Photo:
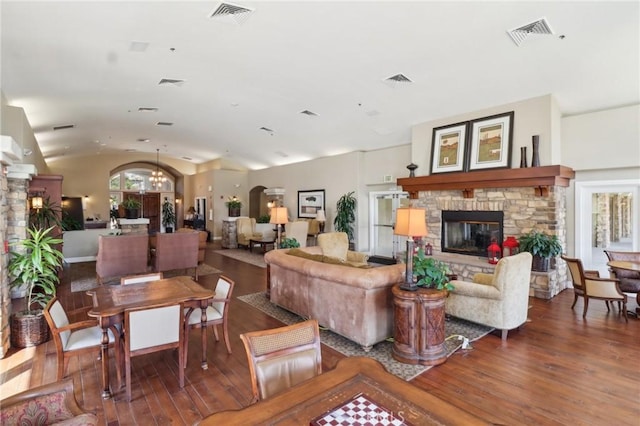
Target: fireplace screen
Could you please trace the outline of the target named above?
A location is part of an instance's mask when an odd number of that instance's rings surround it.
[[[441,243],[442,251],[468,255],[481,256],[487,257],[487,248],[494,239],[500,245],[503,239],[503,225],[504,213],[500,211],[442,211],[442,224]]]

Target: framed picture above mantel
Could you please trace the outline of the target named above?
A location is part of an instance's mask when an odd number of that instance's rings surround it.
[[[308,190],[306,191],[298,191],[298,218],[315,218],[319,210],[325,210],[325,190]]]
[[[504,168],[509,168],[511,161],[511,151],[513,132],[513,127],[514,111],[506,113],[474,120],[470,121],[470,138],[468,170],[474,170]]]
[[[438,173],[465,171],[465,157],[468,128],[468,122],[464,122],[451,125],[438,127],[433,129],[431,157],[432,160],[430,174]]]

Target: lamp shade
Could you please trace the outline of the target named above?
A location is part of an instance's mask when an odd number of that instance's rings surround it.
[[[286,224],[288,221],[287,207],[274,207],[271,209],[270,222],[268,223],[275,224]]]
[[[316,220],[320,222],[324,222],[326,221],[326,217],[325,212],[324,210],[318,210],[316,216]]]
[[[427,235],[425,209],[403,208],[399,208],[396,212],[396,222],[393,234],[411,237],[422,236]]]

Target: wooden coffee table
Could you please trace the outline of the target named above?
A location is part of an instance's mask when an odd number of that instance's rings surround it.
[[[264,254],[266,251],[266,246],[269,245],[274,245],[276,240],[274,238],[270,239],[250,239],[249,242],[249,249],[251,253],[254,245],[254,244],[259,246],[262,247],[262,250]]]

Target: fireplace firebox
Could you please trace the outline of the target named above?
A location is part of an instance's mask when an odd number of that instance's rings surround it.
[[[442,211],[442,221],[441,244],[442,251],[466,255],[487,257],[487,247],[494,241],[501,245],[503,238],[503,228],[504,212],[500,211]]]

